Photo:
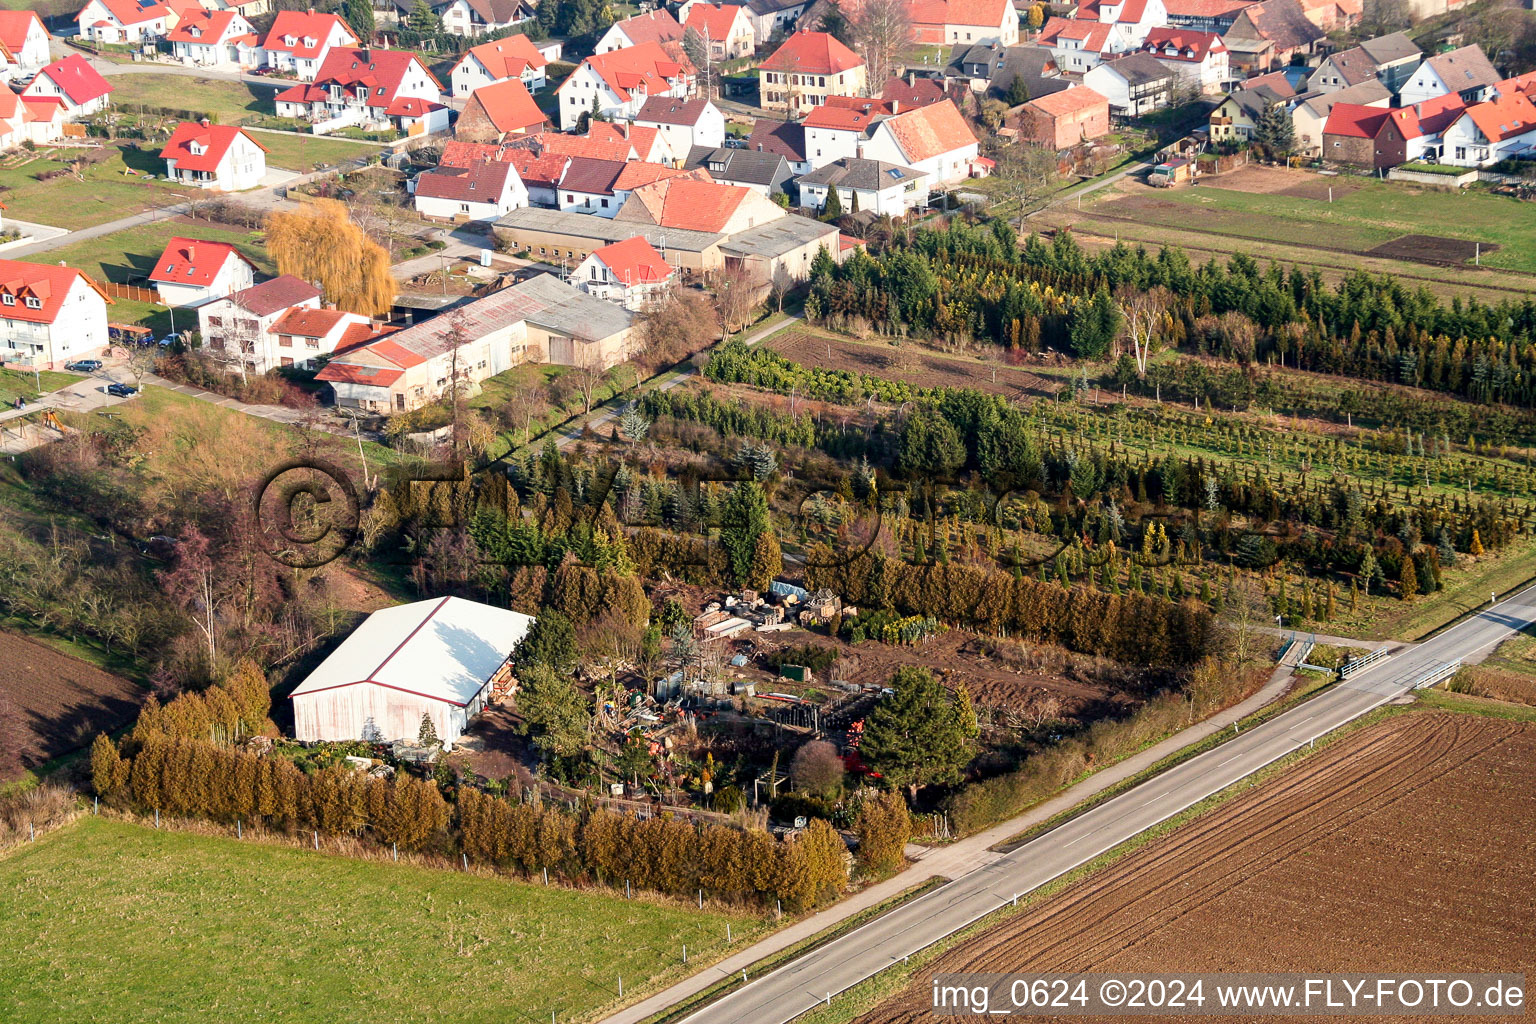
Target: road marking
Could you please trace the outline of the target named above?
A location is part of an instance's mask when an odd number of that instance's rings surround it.
[[[1063,849],[1070,846],[1087,838],[1094,834],[1093,832],[1089,832],[1063,845]]]
[[[1300,720],[1294,725],[1287,731],[1292,731],[1317,716],[1314,715],[1313,716],[1309,716]]]
[[[1244,755],[1240,754],[1221,762],[1216,765],[1218,768],[1237,760]]]

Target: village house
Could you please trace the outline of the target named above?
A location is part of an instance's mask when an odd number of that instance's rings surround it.
[[[0,261],[0,362],[19,364],[28,368],[47,369],[69,360],[102,352],[109,343],[106,306],[111,303],[101,286],[81,271],[58,264],[40,264],[11,260]]]
[[[512,28],[533,18],[535,14],[534,6],[527,0],[435,0],[431,8],[440,17],[444,32],[467,38],[479,36]]]
[[[1338,91],[1287,98],[1287,103],[1293,103],[1292,116],[1295,151],[1300,155],[1317,157],[1323,155],[1323,129],[1334,106],[1340,103],[1377,108],[1387,108],[1391,101],[1391,93],[1380,79],[1371,78]],[[1282,91],[1278,81],[1271,80],[1264,88],[1267,95],[1275,95]],[[1252,92],[1255,88],[1250,80],[1246,91]],[[1277,74],[1273,77],[1283,82],[1283,77]]]
[[[159,3],[140,2],[136,0],[88,0],[76,17],[79,36],[90,41],[107,44],[133,44],[156,40],[167,35],[175,16],[170,7]]]
[[[1165,0],[1168,26],[1191,29],[1223,35],[1230,29],[1240,13],[1258,0]]]
[[[1109,101],[1111,113],[1118,116],[1137,117],[1169,105],[1178,76],[1153,54],[1142,50],[1117,57],[1096,67],[1083,76],[1083,84],[1104,96]]]
[[[1055,151],[1063,150],[1106,135],[1109,130],[1109,100],[1088,86],[1077,86],[1032,100],[1022,105],[1015,126],[1021,140]]]
[[[1404,33],[1398,32],[1376,38],[1326,56],[1307,79],[1306,87],[1309,92],[1332,92],[1351,87],[1372,79],[1379,79],[1389,92],[1396,93],[1420,63],[1422,55],[1420,50]]]
[[[1062,72],[1081,75],[1095,67],[1115,52],[1111,47],[1112,26],[1097,21],[1052,17],[1044,25],[1036,40],[1039,45],[1049,48],[1056,64]]]
[[[810,0],[748,0],[747,11],[753,22],[755,38],[760,47],[779,41],[793,31],[801,15],[810,5]]]
[[[955,184],[971,176],[979,153],[979,143],[953,101],[947,101],[904,111],[877,119],[857,155],[865,159],[876,160],[913,168],[927,174],[935,187]]]
[[[648,99],[636,114],[633,121],[634,126],[653,128],[666,139],[672,153],[685,154],[695,146],[720,147],[725,140],[725,118],[712,101],[703,98],[683,99],[663,96]]]
[[[657,42],[646,42],[628,48],[608,51],[586,58],[557,89],[561,130],[575,130],[584,115],[598,115],[615,120],[633,121],[648,100],[654,97],[688,98],[694,88],[694,70],[685,58],[680,61],[669,56]]]
[[[1409,106],[1450,93],[1458,94],[1465,103],[1472,104],[1482,102],[1488,98],[1501,78],[1479,46],[1470,45],[1445,53],[1435,55],[1424,60],[1403,85],[1399,94],[1399,105]]]
[[[867,70],[861,58],[831,35],[824,32],[796,31],[759,68],[760,105],[766,109],[787,111],[791,116],[799,116],[825,103],[827,97],[835,95],[858,95],[866,89]]]
[[[293,76],[302,81],[313,81],[329,52],[336,47],[356,47],[359,41],[346,22],[334,14],[322,14],[310,9],[306,11],[280,11],[260,45],[265,66],[281,74]]]
[[[165,38],[172,44],[173,55],[184,63],[205,67],[257,67],[261,60],[257,34],[250,22],[235,11],[216,12],[199,10],[187,12]]]
[[[299,308],[289,309],[267,329],[278,367],[314,370],[320,360],[337,352],[343,352],[370,339],[374,334],[373,326],[368,317],[332,308]]]
[[[702,180],[691,174],[658,181],[633,189],[616,217],[621,221],[731,235],[788,216],[784,210],[754,190]]]
[[[706,170],[710,178],[721,183],[746,187],[766,196],[784,192],[786,184],[795,176],[789,163],[781,154],[746,149],[694,147],[684,161],[685,168]]]
[[[109,103],[109,95],[115,88],[92,67],[81,54],[73,53],[44,67],[21,92],[23,99],[55,99],[61,104],[63,120],[70,121],[90,116],[106,108]]]
[[[509,211],[529,204],[528,192],[512,164],[498,160],[473,162],[467,167],[438,166],[422,172],[413,181],[414,208],[424,217],[449,220],[457,223],[493,221]]]
[[[617,303],[631,310],[640,310],[662,298],[671,287],[676,277],[676,272],[644,237],[636,236],[594,250],[572,272],[571,281],[584,292],[598,298]]]
[[[517,78],[510,78],[490,85],[482,86],[471,94],[454,125],[455,138],[461,141],[488,143],[502,142],[512,137],[541,132],[550,127],[547,118],[521,80]]]
[[[1222,38],[1229,51],[1229,62],[1235,74],[1254,75],[1290,65],[1297,55],[1310,55],[1327,34],[1310,20],[1298,0],[1261,0],[1240,12]]]
[[[213,125],[206,121],[199,123],[184,122],[177,127],[160,153],[160,158],[166,161],[166,177],[180,184],[206,189],[229,192],[240,191],[258,186],[266,172],[265,155],[268,151],[253,136],[234,126]]]
[[[620,175],[630,164],[625,162],[578,156],[569,159],[557,189],[557,209],[595,215],[606,218],[614,218],[623,202],[615,196],[615,185]]]
[[[1469,106],[1443,131],[1438,159],[1445,164],[1466,167],[1486,167],[1511,158],[1530,159],[1536,156],[1536,106],[1526,94],[1511,90],[1494,99]]]
[[[994,43],[1004,47],[1016,44],[1019,39],[1019,15],[1010,0],[907,0],[906,5],[914,42],[923,45],[987,44]]]
[[[865,99],[855,104],[829,103],[820,106],[808,113],[801,123],[804,133],[807,159],[813,169],[822,167],[835,160],[859,156],[859,149],[878,116],[887,112],[889,108],[877,101]]]
[[[204,344],[219,358],[234,364],[237,358],[230,354],[237,350],[242,353],[245,373],[262,374],[280,365],[275,336],[271,332],[271,327],[292,310],[320,310],[322,294],[311,284],[291,275],[282,275],[275,278],[209,301],[197,307],[200,335]]]
[[[315,377],[331,386],[338,407],[382,413],[406,412],[435,401],[449,391],[451,380],[468,389],[493,375],[529,361],[579,367],[608,368],[630,356],[633,330],[633,316],[617,305],[594,298],[548,274],[541,274],[432,318],[335,355]]]
[[[710,58],[718,62],[751,55],[756,47],[756,35],[753,21],[744,6],[710,3],[705,0],[691,0],[679,10],[684,31],[693,30],[707,43]]]
[[[172,237],[149,276],[163,304],[174,307],[193,307],[250,287],[254,284],[255,266],[231,244],[180,237]]]
[[[752,131],[747,140],[747,148],[755,152],[776,154],[783,157],[789,164],[792,174],[799,175],[808,172],[813,168],[806,150],[805,130],[801,122],[759,119],[754,122]]]
[[[1337,103],[1332,108],[1323,129],[1322,157],[1325,161],[1372,171],[1388,169],[1420,155],[1424,147],[1422,135],[1412,108],[1386,108]]]
[[[442,86],[416,54],[407,51],[335,47],[330,50],[311,84],[300,84],[275,95],[277,115],[305,119],[329,130],[347,125],[369,128],[386,127],[411,135],[428,134],[448,128],[449,110],[443,103]]]
[[[518,34],[470,48],[451,69],[450,76],[452,95],[463,98],[488,85],[517,79],[531,92],[543,88],[546,83],[546,69],[549,61],[525,35]]]
[[[594,53],[599,54],[639,46],[646,43],[661,45],[681,42],[684,35],[684,28],[664,6],[648,13],[634,16],[614,23],[600,38],[594,48]]]
[[[1009,97],[1015,79],[1022,78],[1024,91],[1031,100],[1070,88],[1075,83],[1063,77],[1061,68],[1057,65],[1054,52],[1048,47],[1035,45],[1021,45],[1003,49],[990,79],[991,92],[998,97]]]
[[[4,67],[16,67],[22,72],[28,74],[34,73],[50,62],[49,34],[40,17],[32,10],[0,10],[0,44],[3,48]]]
[[[1230,76],[1227,47],[1216,34],[1187,29],[1165,28],[1152,29],[1143,45],[1143,51],[1152,55],[1177,76],[1180,84],[1206,95],[1220,93]]]
[[[837,189],[840,208],[845,214],[866,212],[879,216],[901,217],[910,212],[925,210],[929,196],[929,176],[916,169],[874,160],[843,158],[825,164],[798,180],[801,206],[820,211],[826,207],[832,189]]]
[[[1212,143],[1234,145],[1248,142],[1252,139],[1265,112],[1277,106],[1289,108],[1296,93],[1282,76],[1266,76],[1265,81],[1244,83],[1225,97],[1209,116],[1208,129]]]
[[[652,163],[676,165],[687,151],[675,149],[668,139],[657,127],[635,123],[595,121],[589,125],[585,138],[593,141],[628,146],[633,156],[625,158]]]

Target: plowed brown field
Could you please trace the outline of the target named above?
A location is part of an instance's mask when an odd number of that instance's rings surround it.
[[[131,682],[21,636],[0,632],[0,782],[8,781],[26,769],[91,743],[98,732],[114,730],[135,715],[147,693]]]
[[[950,1020],[927,1012],[932,974],[956,972],[1198,972],[1243,971],[1343,972],[1536,971],[1536,726],[1465,715],[1429,713],[1400,716],[1369,727],[1084,880],[1040,905],[942,955],[914,978],[914,984],[861,1018],[864,1024]]]

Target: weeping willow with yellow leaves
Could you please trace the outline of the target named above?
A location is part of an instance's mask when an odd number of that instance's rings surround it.
[[[281,274],[290,274],[315,284],[337,308],[373,318],[389,310],[398,289],[391,273],[386,249],[371,240],[360,227],[351,221],[346,206],[334,199],[318,199],[293,212],[275,212],[269,216],[266,237],[268,250]]]

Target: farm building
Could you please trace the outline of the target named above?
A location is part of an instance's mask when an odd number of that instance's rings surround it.
[[[437,735],[448,749],[467,728],[468,720],[484,708],[494,687],[509,679],[509,654],[534,621],[529,616],[452,596],[397,606],[373,613],[295,689],[292,695],[296,737],[303,741],[372,739],[383,742],[417,738],[423,714],[430,716]]]

